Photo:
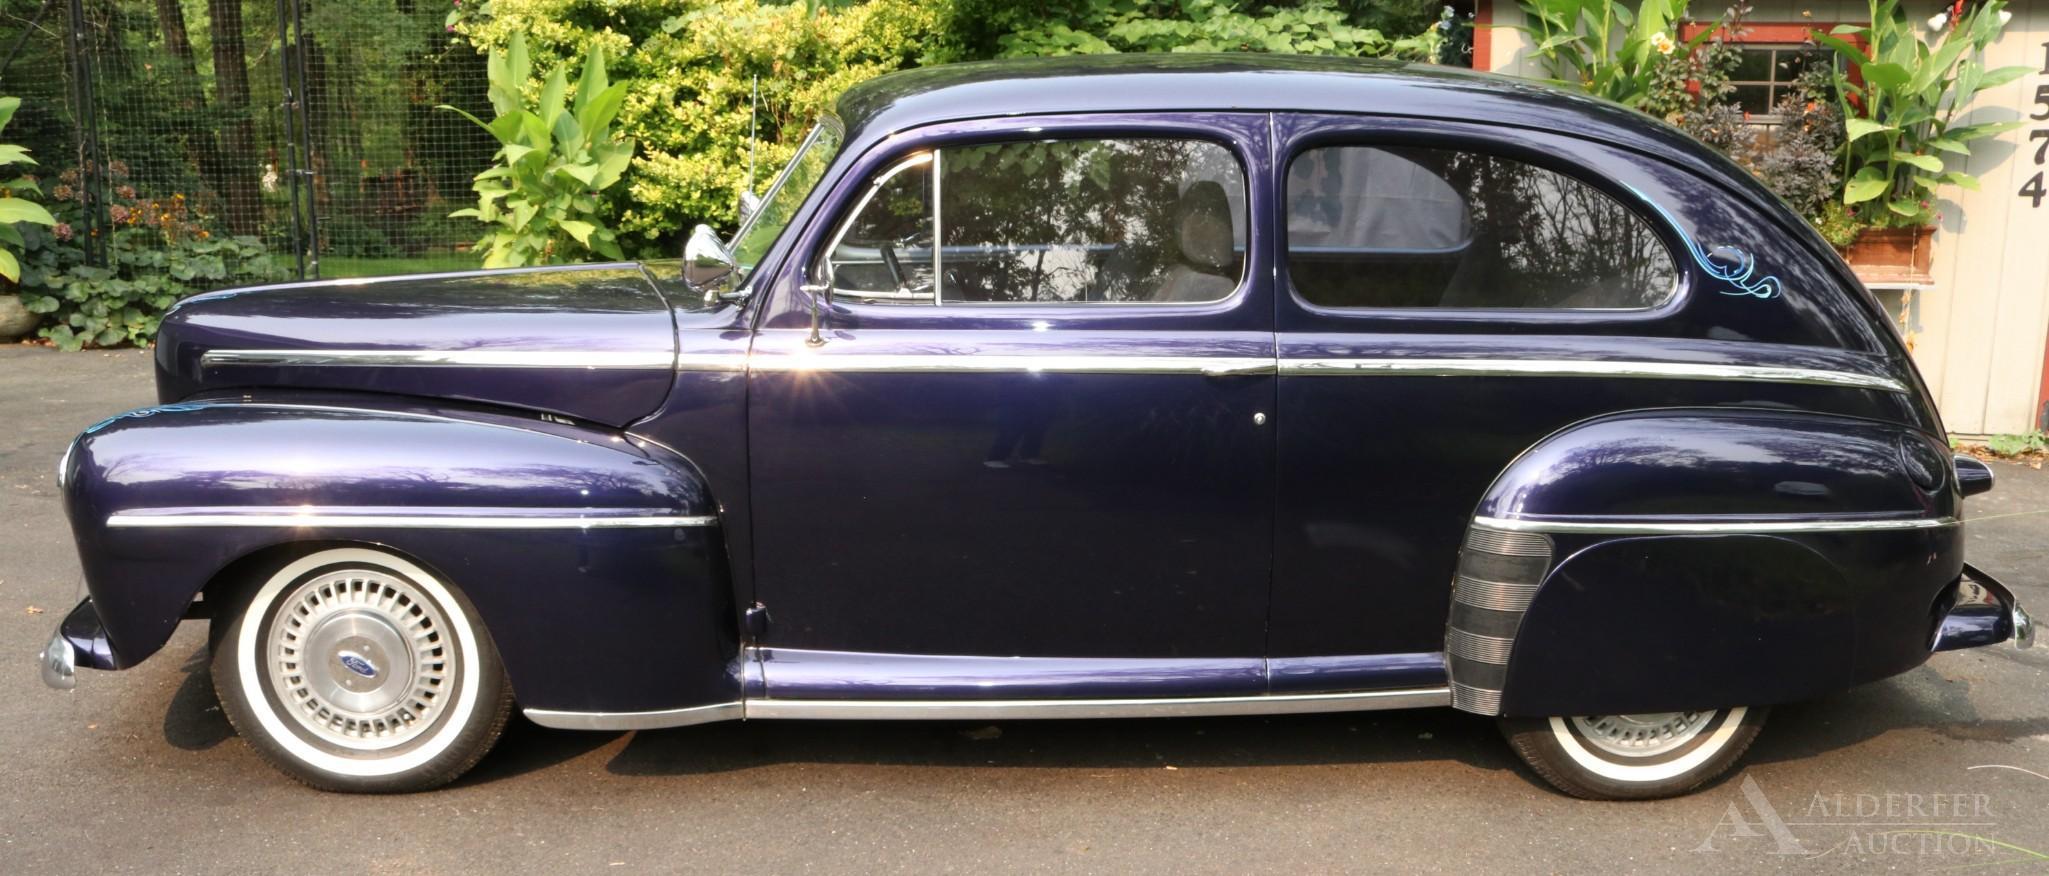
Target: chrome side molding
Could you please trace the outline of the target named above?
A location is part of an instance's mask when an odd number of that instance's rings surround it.
[[[1343,376],[1393,374],[1415,376],[1578,377],[1674,379],[1816,385],[1868,389],[1907,394],[1907,387],[1894,378],[1841,371],[1792,367],[1673,362],[1546,359],[1467,358],[1297,358],[1280,360],[1280,373],[1285,376]]]
[[[525,515],[479,513],[480,509],[448,509],[448,513],[431,513],[436,509],[407,509],[415,513],[393,514],[340,507],[235,507],[136,509],[109,515],[106,522],[110,528],[153,528],[224,527],[488,529],[520,530],[607,528],[666,528],[716,526],[716,515],[675,515],[659,509],[649,509],[644,513],[629,513]]]
[[[1279,694],[1221,697],[995,700],[779,700],[770,697],[746,702],[747,719],[888,720],[989,720],[1174,717],[1318,713],[1445,706],[1451,704],[1448,687],[1317,694]]]
[[[742,703],[735,701],[701,706],[668,710],[633,712],[578,712],[527,708],[522,711],[528,719],[541,726],[559,729],[622,731],[667,728],[745,718]]]
[[[1243,357],[1033,354],[813,354],[805,352],[782,354],[755,353],[748,359],[751,370],[775,373],[805,372],[912,373],[1077,373],[1100,374],[1195,374],[1211,376],[1273,375],[1276,361],[1270,357]]]
[[[1222,697],[994,700],[794,700],[766,698],[663,711],[606,713],[524,709],[525,716],[536,723],[550,728],[589,730],[640,730],[684,726],[727,720],[995,720],[1172,717],[1319,713],[1448,706],[1452,698],[1448,687],[1314,694],[1282,694]]]
[[[1779,366],[1679,362],[1503,358],[1424,358],[1260,357],[943,353],[921,354],[686,354],[644,351],[251,349],[206,351],[201,357],[201,368],[232,366],[304,367],[335,366],[630,369],[672,368],[683,371],[737,372],[744,368],[772,373],[805,372],[1193,374],[1224,376],[1279,374],[1285,376],[1434,376],[1634,378],[1753,382],[1841,387],[1908,393],[1906,385],[1891,377],[1835,370]]]
[[[1513,518],[1477,517],[1473,525],[1511,532],[1567,534],[1762,534],[1828,532],[1856,532],[1947,528],[1960,525],[1956,517],[1872,518],[1836,517],[1687,517],[1674,516],[1626,519],[1572,518]]]
[[[206,350],[200,357],[201,368],[232,366],[306,367],[317,366],[367,366],[400,367],[437,366],[500,368],[635,369],[672,369],[678,364],[674,352],[493,350],[489,349],[435,350],[287,349]]]

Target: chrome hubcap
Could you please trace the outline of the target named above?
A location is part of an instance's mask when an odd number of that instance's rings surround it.
[[[340,747],[375,751],[405,744],[433,723],[459,671],[444,614],[410,582],[374,569],[336,571],[304,582],[284,597],[268,638],[267,661],[274,689],[288,714],[317,738]]]
[[[1577,716],[1570,719],[1574,728],[1585,741],[1604,752],[1623,757],[1652,757],[1684,745],[1695,737],[1718,712],[1714,711],[1693,711],[1626,715]]]

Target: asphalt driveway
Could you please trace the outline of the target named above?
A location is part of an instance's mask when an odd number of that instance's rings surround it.
[[[2049,859],[2049,650],[1983,649],[1940,655],[1906,676],[1776,711],[1740,773],[1694,797],[1648,804],[1592,804],[1558,796],[1521,768],[1487,721],[1447,709],[1343,715],[1104,722],[724,724],[626,735],[550,731],[517,721],[490,759],[453,787],[419,796],[355,797],[312,792],[273,772],[231,734],[206,677],[203,624],[188,623],[161,654],[127,673],[82,672],[76,692],[47,691],[36,678],[34,656],[79,594],[79,571],[54,484],[54,465],[69,437],[106,415],[152,402],[149,358],[141,352],[67,354],[0,346],[0,656],[0,758],[0,873],[61,872],[854,872],[1375,870],[1469,872],[1844,869],[2038,871]],[[1999,488],[1968,504],[1970,556],[2049,614],[2049,472],[1998,464]]]

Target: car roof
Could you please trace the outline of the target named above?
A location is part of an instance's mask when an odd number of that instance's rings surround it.
[[[1596,140],[1657,156],[1703,174],[1768,210],[1784,209],[1747,173],[1684,133],[1640,112],[1532,80],[1448,67],[1366,59],[1244,53],[1230,54],[1159,53],[1087,55],[962,63],[910,69],[881,76],[848,89],[837,104],[850,149],[861,151],[891,134],[931,124],[1005,116],[1113,112],[1234,111],[1356,113],[1503,124]]]

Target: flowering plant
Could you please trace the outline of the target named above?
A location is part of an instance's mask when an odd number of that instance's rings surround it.
[[[1984,49],[1997,38],[2007,17],[2004,0],[1990,0],[1952,21],[1945,16],[1931,22],[1943,35],[1936,46],[1917,35],[1895,0],[1869,0],[1870,26],[1839,26],[1830,34],[1815,34],[1815,39],[1834,50],[1857,75],[1839,72],[1836,83],[1845,120],[1843,201],[1862,222],[1879,227],[1917,227],[1933,224],[1937,186],[1950,185],[1976,190],[1979,181],[1969,174],[1946,169],[1942,153],[1969,156],[1971,142],[2019,127],[2018,121],[1956,125],[1957,115],[1977,94],[2029,74],[2029,67],[2013,66],[1986,71],[1983,62]],[[1862,36],[1868,47],[1859,47],[1845,37]]]
[[[1671,34],[1672,27],[1685,15],[1690,0],[1641,0],[1634,7],[1619,0],[1517,0],[1527,23],[1515,26],[1535,42],[1533,52],[1554,82],[1633,107],[1641,107],[1653,93],[1658,71],[1665,60],[1684,49],[1687,54],[1717,28],[1709,28],[1681,44]]]

